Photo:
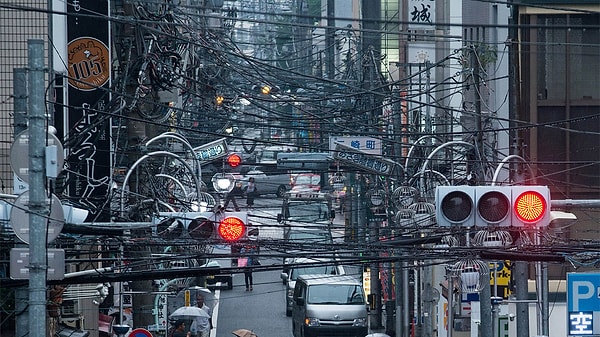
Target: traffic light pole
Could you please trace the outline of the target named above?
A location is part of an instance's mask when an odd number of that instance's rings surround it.
[[[549,315],[548,288],[547,262],[536,261],[535,266],[537,309],[538,312],[537,317],[537,333],[541,336],[549,336]],[[534,241],[535,245],[541,246],[542,240],[538,231],[534,231]]]

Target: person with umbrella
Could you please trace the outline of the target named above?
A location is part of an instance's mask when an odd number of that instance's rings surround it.
[[[234,331],[232,331],[232,333],[233,335],[239,337],[258,337],[253,331],[246,329],[238,329]]]
[[[204,311],[207,315],[196,316],[193,321],[191,325],[190,330],[196,337],[209,337],[211,329],[213,329],[212,314],[212,309],[204,303],[204,296],[198,293],[196,296],[196,303],[197,307]]]
[[[185,329],[185,320],[181,319],[178,319],[174,324],[175,329],[170,336],[171,337],[189,337],[191,336],[191,332],[186,332]]]

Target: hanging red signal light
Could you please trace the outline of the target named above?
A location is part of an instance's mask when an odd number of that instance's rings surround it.
[[[518,195],[513,204],[514,209],[514,213],[520,221],[530,224],[539,222],[544,216],[547,211],[547,204],[546,199],[543,195],[536,191],[525,191]]]
[[[232,154],[227,157],[227,163],[230,167],[234,168],[239,166],[240,165],[242,161],[241,157],[237,154]]]
[[[219,236],[223,239],[227,241],[236,241],[243,237],[245,233],[246,229],[245,223],[240,219],[236,217],[230,216],[226,217],[220,221],[218,229]]]

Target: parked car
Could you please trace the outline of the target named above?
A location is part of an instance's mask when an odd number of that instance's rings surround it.
[[[293,259],[289,273],[281,273],[281,277],[286,283],[285,301],[286,305],[286,316],[291,316],[292,312],[294,289],[296,281],[301,275],[317,274],[336,275],[344,275],[345,273],[344,268],[331,259],[321,258],[306,258],[305,257]]]
[[[298,152],[298,147],[294,145],[273,145],[271,146],[267,146],[262,149],[257,159],[257,163],[264,164],[273,164],[273,165],[277,164],[277,153],[294,152]]]
[[[333,239],[331,231],[328,226],[318,226],[306,228],[293,227],[288,230],[284,231],[284,248],[287,256],[283,259],[283,273],[289,273],[289,266],[295,258],[310,252],[321,251],[331,252],[333,249]],[[283,280],[283,284],[285,284],[287,280]]]
[[[252,170],[247,172],[242,179],[244,187],[246,187],[249,178],[252,177],[254,178],[257,190],[258,195],[274,194],[279,197],[283,197],[290,188],[290,175],[287,173],[280,173],[268,174],[260,170]]]
[[[319,192],[321,188],[321,175],[313,173],[300,173],[294,176],[292,183],[292,192],[303,192],[310,191]]]

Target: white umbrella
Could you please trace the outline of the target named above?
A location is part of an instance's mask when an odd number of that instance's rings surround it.
[[[189,290],[196,293],[192,293],[192,299],[194,299],[193,303],[195,303],[195,297],[193,296],[197,296],[197,294],[201,294],[204,298],[204,303],[213,310],[215,308],[218,302],[218,300],[214,293],[212,293],[209,289],[201,287],[195,286],[197,287],[190,287]]]
[[[199,308],[195,306],[185,306],[177,309],[168,317],[172,319],[185,318],[206,317],[206,318],[210,317],[208,313],[200,308]]]
[[[232,331],[232,334],[239,337],[258,337],[253,331],[246,329],[238,329],[234,331]]]

